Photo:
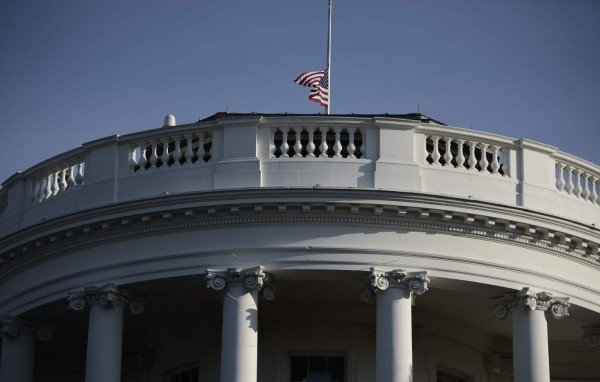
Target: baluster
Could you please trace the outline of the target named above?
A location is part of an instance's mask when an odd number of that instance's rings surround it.
[[[51,193],[52,195],[56,195],[59,191],[60,190],[59,183],[59,175],[60,171],[56,171],[53,175],[53,180],[51,189]]]
[[[308,143],[306,149],[307,147],[307,156],[310,157],[315,157],[314,150],[315,150],[314,135],[315,128],[313,127],[309,127],[308,129],[307,127],[308,133]]]
[[[147,142],[142,142],[140,146],[140,158],[139,165],[140,163],[140,168],[146,169],[148,165],[149,161],[147,155]]]
[[[83,183],[84,179],[84,166],[83,162],[80,162],[77,166],[77,174],[75,177],[75,181],[76,185],[80,185]]]
[[[348,131],[349,137],[349,141],[347,149],[348,153],[348,158],[356,158],[355,154],[356,148],[354,141],[354,137],[356,130],[355,128],[349,128]]]
[[[456,142],[458,146],[456,160],[457,168],[464,168],[465,157],[464,156],[463,149],[465,141],[466,140],[459,139],[455,139],[455,143]]]
[[[61,169],[58,173],[59,175],[59,189],[61,190],[65,190],[67,187],[67,179],[66,181],[67,175],[67,170],[66,168],[62,170]]]
[[[440,165],[439,161],[441,157],[441,155],[439,151],[439,141],[440,137],[436,136],[431,136],[430,138],[432,139],[433,143],[433,150],[431,154],[432,162],[433,160],[432,165]]]
[[[564,163],[556,162],[557,173],[556,186],[559,191],[564,191],[565,186],[565,182],[563,172],[564,174],[565,165]]]
[[[366,141],[366,131],[365,131],[358,129],[362,136],[362,140],[361,145],[359,148],[361,155],[361,159],[366,159],[367,157],[367,147],[365,143]]]
[[[588,183],[591,175],[587,173],[584,173],[583,178],[583,190],[581,195],[583,199],[587,201],[590,195],[590,191]]]
[[[507,147],[501,147],[501,151],[503,155],[503,165],[502,163],[503,176],[509,177],[510,175],[510,149]]]
[[[277,129],[275,128],[271,128],[270,140],[269,145],[269,157],[271,158],[275,157],[276,148],[274,138],[275,140],[275,136]]]
[[[320,155],[321,157],[328,158],[327,151],[329,149],[328,145],[326,141],[327,137],[327,131],[324,129],[319,131],[321,131],[321,143],[319,147]]]
[[[288,129],[284,129],[282,132],[283,135],[282,140],[281,148],[282,154],[281,156],[287,158],[289,157],[288,152],[290,147],[287,141],[288,137]]]
[[[488,172],[487,168],[489,164],[489,162],[487,158],[487,149],[490,145],[481,142],[479,146],[481,150],[481,156],[479,164],[480,166],[480,172]]]
[[[192,140],[192,136],[191,134],[187,134],[183,136],[186,140],[186,148],[185,155],[186,161],[182,164],[192,164],[193,156],[193,151],[192,147],[193,143]]]
[[[168,164],[170,157],[168,150],[169,142],[169,138],[167,137],[163,137],[165,138],[161,138],[161,141],[163,150],[161,156],[161,160],[162,166],[168,166]]]
[[[136,159],[136,151],[138,148],[138,146],[132,145],[130,145],[130,152],[129,163],[129,167],[131,171],[135,171],[136,166],[138,165],[138,161]]]
[[[567,182],[566,186],[566,190],[568,194],[572,194],[574,189],[574,186],[572,177],[572,173],[574,168],[571,166],[567,165],[566,168]]]
[[[451,152],[451,146],[452,138],[448,137],[444,137],[445,144],[445,148],[444,161],[445,161],[444,166],[452,166],[452,162],[453,156]]]
[[[181,137],[177,136],[178,137],[174,137],[175,144],[174,146],[174,150],[172,154],[173,158],[173,164],[181,164]]]
[[[477,144],[476,142],[472,141],[468,141],[467,144],[469,147],[469,157],[468,162],[469,166],[469,170],[476,170],[477,158],[476,160],[475,152],[475,148]]]
[[[38,179],[33,179],[32,182],[32,190],[31,197],[30,199],[32,203],[36,202],[40,200],[40,191],[41,181]]]
[[[153,140],[150,142],[151,148],[151,155],[149,161],[151,165],[151,167],[157,167],[158,156],[157,155],[158,142],[157,140]]]
[[[580,197],[582,192],[581,182],[581,178],[582,170],[578,169],[576,169],[575,174],[575,183],[574,194],[576,197]]]
[[[202,133],[198,134],[198,151],[196,151],[196,155],[198,156],[198,162],[205,162],[204,158],[206,155],[206,150],[204,150],[204,141],[206,138],[204,134],[205,133]],[[275,145],[272,146],[275,147]]]
[[[335,136],[335,142],[333,147],[334,153],[334,157],[342,157],[341,152],[342,148],[340,136],[341,132],[341,128],[340,127],[336,127],[334,128]]]
[[[40,202],[46,198],[46,194],[48,191],[48,178],[40,178],[39,180],[40,188],[39,186],[38,201],[40,201]]]
[[[590,199],[589,199],[592,203],[596,203],[597,199],[598,201],[598,196],[599,196],[596,190],[596,183],[597,183],[599,179],[595,176],[592,176],[591,185],[591,190]]]
[[[499,170],[500,166],[499,161],[499,151],[500,147],[492,144],[491,149],[492,155],[493,157],[491,165],[492,174],[499,174]]]
[[[68,175],[67,182],[69,187],[73,187],[76,185],[74,173],[75,171],[75,166],[73,165],[68,167]]]
[[[302,128],[295,127],[293,130],[295,133],[295,139],[294,152],[295,152],[293,157],[298,158],[302,158],[302,154],[301,153],[302,149],[301,138],[301,134]]]

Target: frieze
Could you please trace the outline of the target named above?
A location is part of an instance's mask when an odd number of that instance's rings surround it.
[[[162,211],[151,215],[121,217],[112,221],[101,222],[52,234],[14,248],[0,256],[0,278],[12,271],[45,258],[110,241],[126,240],[133,236],[138,237],[168,231],[182,231],[227,226],[240,226],[288,223],[315,223],[394,227],[474,237],[486,240],[503,241],[526,247],[531,247],[591,265],[600,265],[597,243],[541,227],[534,227],[523,223],[440,210],[428,210],[424,208],[391,206],[383,208],[377,205],[351,204],[325,205],[318,203],[290,203],[284,211],[266,202],[260,209],[254,204],[242,205],[237,203],[233,213],[231,206],[179,210],[173,211],[166,216]],[[353,207],[362,215],[348,215]],[[381,208],[380,215],[370,215],[376,208]]]

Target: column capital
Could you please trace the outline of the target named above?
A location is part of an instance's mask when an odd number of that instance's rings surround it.
[[[366,280],[368,287],[364,288],[361,293],[361,299],[364,303],[370,301],[373,295],[380,291],[386,290],[389,288],[400,288],[407,289],[414,294],[421,295],[428,290],[428,284],[430,281],[427,271],[410,272],[400,269],[389,271],[383,271],[373,267],[369,269],[372,271],[367,275]]]
[[[555,319],[560,319],[569,316],[568,309],[570,305],[568,301],[568,297],[554,297],[552,293],[544,292],[533,293],[530,288],[526,287],[517,292],[506,293],[503,297],[495,299],[491,306],[492,315],[496,318],[503,319],[507,317],[509,311],[513,312],[518,311],[527,311],[540,310],[545,312],[549,311]]]
[[[270,279],[269,275],[265,271],[263,266],[243,269],[241,268],[229,268],[223,271],[206,269],[206,278],[207,288],[217,291],[223,290],[230,286],[242,286],[251,291],[253,290],[262,291],[262,295],[269,301],[274,300],[275,294],[275,288],[269,283]]]
[[[51,339],[53,336],[53,328],[47,325],[43,325],[31,319],[23,319],[8,315],[0,316],[0,337],[17,337],[21,335],[26,335],[35,336],[38,340],[45,341]]]
[[[584,333],[582,337],[585,343],[590,347],[595,348],[600,347],[600,327],[583,327],[583,329]]]
[[[128,307],[132,314],[138,314],[144,313],[144,305],[142,301],[133,297],[131,292],[126,290],[120,289],[115,284],[107,284],[101,287],[93,286],[86,287],[82,290],[68,293],[68,308],[79,311],[84,309],[87,305],[91,306],[96,305],[111,306],[120,305],[124,307]]]

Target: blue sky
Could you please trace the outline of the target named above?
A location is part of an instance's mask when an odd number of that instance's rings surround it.
[[[0,180],[87,141],[115,134],[124,134],[161,126],[164,114],[175,113],[178,123],[192,122],[220,111],[318,113],[323,109],[307,100],[308,90],[291,82],[300,72],[323,69],[325,64],[327,0],[174,0],[170,1],[82,0],[0,0],[0,111],[2,140]],[[598,164],[595,153],[600,135],[600,119],[596,114],[600,104],[600,1],[565,0],[437,0],[423,1],[373,0],[333,0],[332,113],[406,113],[419,111],[447,124],[544,142]]]

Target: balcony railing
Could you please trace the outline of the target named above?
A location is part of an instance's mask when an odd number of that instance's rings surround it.
[[[39,164],[8,179],[0,190],[0,233],[7,234],[17,229],[80,210],[133,200],[178,193],[261,187],[349,187],[435,194],[474,199],[529,208],[600,226],[600,167],[542,144],[420,121],[378,117],[276,116],[257,116],[225,118],[107,138],[92,142]]]

